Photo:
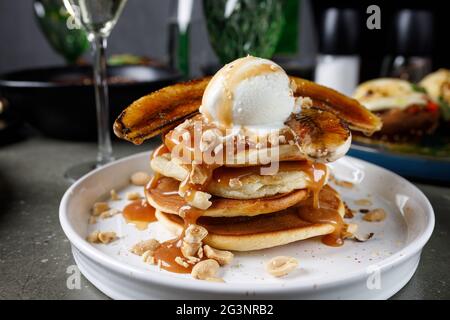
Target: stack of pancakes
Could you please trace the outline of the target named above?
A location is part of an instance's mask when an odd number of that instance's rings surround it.
[[[314,237],[328,235],[328,244],[335,245],[340,244],[343,223],[342,218],[345,212],[344,204],[337,192],[327,185],[329,172],[326,165],[305,160],[279,161],[279,169],[271,174],[261,174],[261,165],[252,165],[236,167],[223,165],[215,169],[202,191],[213,196],[208,200],[212,203],[206,210],[201,210],[194,222],[209,231],[204,243],[219,249],[239,251],[246,251],[268,248]],[[187,201],[179,195],[179,187],[189,174],[189,169],[173,159],[167,149],[167,152],[159,152],[152,157],[151,166],[157,177],[151,186],[146,188],[147,201],[156,209],[156,216],[163,225],[175,234],[181,235],[186,225],[191,224],[182,213]]]

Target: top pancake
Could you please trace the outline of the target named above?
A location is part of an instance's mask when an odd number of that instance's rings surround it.
[[[284,161],[286,162],[272,163],[270,168],[276,169],[270,174],[261,174],[261,166],[231,168],[223,166],[214,171],[213,177],[204,190],[212,195],[223,198],[248,200],[249,199],[256,199],[288,193],[301,189],[306,189],[314,185],[314,180],[319,173],[313,170],[319,170],[321,174],[325,174],[324,179],[325,183],[328,175],[328,171],[326,166],[322,164],[312,164],[305,161]],[[188,168],[178,163],[176,159],[171,159],[170,154],[155,157],[151,161],[151,166],[154,171],[159,173],[164,176],[173,178],[179,181],[186,179],[189,174]],[[273,166],[278,164],[278,168]]]

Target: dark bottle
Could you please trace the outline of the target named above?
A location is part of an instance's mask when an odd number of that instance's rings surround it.
[[[330,87],[347,95],[351,95],[359,81],[360,57],[358,53],[360,21],[360,16],[357,10],[352,8],[327,8],[321,14],[319,25],[319,51],[314,79],[318,83]]]
[[[390,53],[384,58],[381,72],[381,76],[386,77],[392,77],[404,79],[413,82],[418,82],[426,75],[432,71],[432,61],[431,57],[432,53],[433,37],[433,15],[430,11],[424,10],[402,9],[395,15],[392,27],[391,37],[389,41],[389,49]]]

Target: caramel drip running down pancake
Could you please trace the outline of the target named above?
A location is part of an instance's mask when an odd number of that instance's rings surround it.
[[[318,199],[319,207],[314,203],[318,200],[309,198],[305,201],[299,203],[296,207],[297,213],[300,218],[311,223],[324,223],[333,225],[335,229],[333,233],[326,235],[322,237],[322,242],[327,245],[332,246],[341,246],[343,243],[342,234],[344,223],[342,216],[339,214],[338,209],[341,202],[335,190],[328,186],[326,186],[318,193]]]
[[[178,273],[191,273],[193,265],[189,264],[187,268],[177,263],[175,259],[178,257],[184,257],[184,256],[181,250],[182,242],[183,236],[184,238],[184,233],[188,226],[192,224],[196,224],[199,217],[203,214],[203,210],[197,209],[190,206],[185,206],[179,209],[183,214],[184,218],[182,219],[183,223],[183,231],[181,235],[176,238],[162,243],[160,247],[158,247],[154,253],[154,257],[157,261],[161,260],[161,268],[171,272]]]
[[[329,224],[334,227],[334,231],[330,234],[326,235],[322,237],[322,242],[327,245],[334,246],[338,246],[342,245],[341,233],[344,222],[341,216],[342,206],[342,202],[336,191],[329,186],[325,186],[319,193],[319,198],[320,208],[314,210],[312,197],[311,197],[295,206],[274,213],[252,217],[236,217],[228,218],[200,217],[196,223],[206,228],[210,234],[233,237],[246,236],[261,234],[267,234],[301,228],[304,228],[316,225]],[[176,215],[169,214],[165,214],[166,218],[180,225],[183,225],[183,219]]]
[[[195,190],[191,185],[187,183],[189,176],[183,183],[182,181],[183,187],[178,186],[178,189],[172,188],[163,195],[166,196],[173,195],[176,193],[178,194],[182,188],[184,188],[185,198],[182,205],[178,210],[180,215],[184,216],[184,226],[182,234],[178,238],[164,242],[161,245],[155,252],[154,255],[155,259],[161,263],[161,268],[171,272],[180,273],[190,273],[192,269],[192,265],[189,264],[187,268],[179,264],[174,260],[178,257],[183,257],[181,250],[182,240],[184,236],[184,232],[190,224],[195,224],[198,218],[203,214],[203,210],[195,208],[187,204],[186,201],[189,201],[189,197],[193,197]],[[161,178],[160,174],[156,173],[152,178],[146,187],[146,190],[154,190],[160,182]],[[152,154],[152,158],[156,157],[168,152],[168,148],[164,145],[162,145]]]

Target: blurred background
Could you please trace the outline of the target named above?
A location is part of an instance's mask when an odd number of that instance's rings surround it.
[[[435,70],[450,67],[446,10],[444,1],[414,1],[248,0],[121,0],[109,2],[122,4],[111,26],[107,49],[110,110],[109,114],[110,124],[125,107],[137,98],[174,82],[213,74],[225,63],[247,54],[273,59],[290,74],[313,80],[349,95],[364,81],[381,77],[390,77],[407,80],[413,85]],[[0,144],[19,139],[24,131],[27,137],[37,134],[68,141],[94,141],[98,135],[91,64],[92,60],[90,46],[85,29],[79,27],[71,17],[62,0],[0,0]],[[448,159],[450,154],[449,133],[450,105],[447,101],[430,126],[432,134],[420,139],[401,138],[415,144],[393,150]],[[392,151],[392,145],[385,143],[375,148]]]
[[[122,14],[109,39],[108,46],[108,55],[129,53],[134,55],[148,57],[164,63],[170,60],[169,39],[171,25],[175,20],[177,1],[145,0],[129,0],[125,6]],[[65,64],[64,58],[52,49],[46,38],[41,31],[36,20],[33,4],[33,0],[12,1],[8,0],[0,0],[0,73],[25,68]],[[202,66],[218,62],[216,55],[210,45],[203,12],[203,4],[201,0],[194,0],[190,22],[191,26],[190,49],[192,53],[190,61],[190,75],[194,77],[202,75]],[[311,5],[309,0],[303,0],[298,11],[299,17],[299,30],[303,30],[302,34],[298,36],[299,50],[304,53],[300,56],[300,62],[306,65],[312,65],[315,56],[316,46],[313,29],[313,19],[311,13]],[[84,55],[89,59],[88,50]]]
[[[296,0],[298,3],[297,38],[290,41],[298,41],[298,64],[313,67],[318,50],[318,37],[315,19],[319,20],[320,11],[327,7],[356,7],[366,17],[365,10],[369,5],[378,4],[382,10],[382,30],[369,30],[362,25],[363,42],[359,48],[367,69],[363,70],[363,79],[376,77],[384,55],[391,49],[387,46],[393,15],[403,8],[423,9],[432,12],[436,34],[431,36],[442,41],[431,41],[434,47],[430,49],[433,58],[434,68],[450,66],[449,57],[450,51],[445,40],[448,29],[445,14],[445,4],[441,1],[363,1],[352,1]],[[178,1],[142,0],[129,0],[126,5],[121,16],[110,37],[108,45],[108,55],[128,53],[139,56],[145,56],[163,62],[169,62],[169,44],[170,24],[174,22],[174,7]],[[0,0],[0,73],[26,68],[64,64],[64,58],[53,50],[38,25],[32,0]],[[193,53],[190,60],[191,76],[201,76],[203,66],[218,61],[209,41],[203,10],[203,1],[193,0],[191,23],[192,27],[190,40],[190,49]],[[314,13],[313,8],[319,9]],[[89,57],[88,51],[85,56]]]

